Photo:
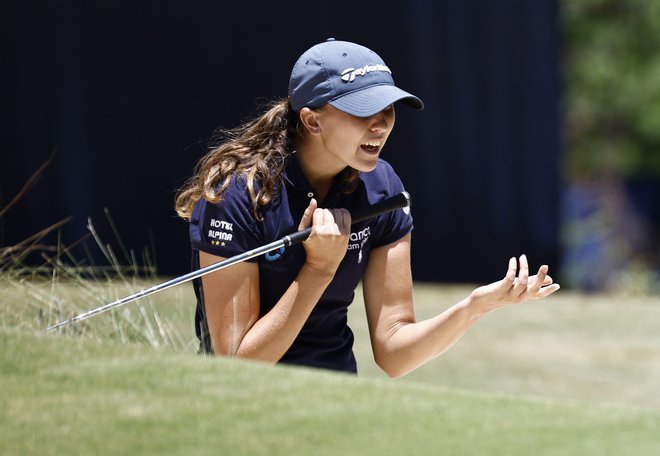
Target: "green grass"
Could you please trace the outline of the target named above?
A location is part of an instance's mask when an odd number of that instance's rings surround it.
[[[543,301],[531,302],[493,312],[482,319],[449,351],[401,380],[451,386],[464,389],[623,404],[660,409],[660,330],[660,297],[585,295],[561,291]],[[428,318],[465,297],[471,289],[464,286],[453,287],[428,284],[416,284],[415,293],[417,319]],[[363,306],[360,300],[352,306],[350,316],[357,340],[356,353],[363,376],[385,377],[374,365],[370,350]]]
[[[5,352],[1,363],[3,408],[0,445],[3,454],[431,454],[435,453],[452,454],[651,454],[659,448],[660,413],[616,406],[534,399],[496,394],[472,393],[449,388],[355,377],[312,370],[277,367],[273,368],[245,361],[212,359],[79,339],[4,330],[0,334]]]
[[[39,293],[25,284],[0,282],[0,454],[354,454],[651,455],[660,454],[660,400],[656,391],[660,381],[660,299],[572,295],[564,292],[545,301],[501,310],[485,317],[449,352],[401,380],[389,380],[379,373],[370,356],[363,309],[358,299],[350,312],[351,325],[356,333],[356,351],[361,369],[358,377],[302,368],[272,367],[245,361],[195,356],[191,321],[194,298],[188,285],[159,293],[145,309],[157,308],[177,343],[153,344],[151,337],[117,337],[111,332],[120,316],[138,321],[143,315],[134,308],[92,318],[77,334],[45,334],[42,330],[51,318]],[[416,284],[417,316],[421,318],[440,311],[469,292],[468,288]],[[87,311],[105,298],[135,292],[124,284],[117,290],[96,284],[98,298],[77,300],[74,307]],[[78,285],[62,283],[50,288],[63,306],[75,298]],[[35,284],[45,293],[48,283]]]

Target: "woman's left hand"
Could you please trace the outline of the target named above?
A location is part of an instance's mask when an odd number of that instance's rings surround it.
[[[512,257],[509,261],[508,269],[505,277],[501,280],[475,289],[471,294],[470,298],[472,306],[485,312],[501,307],[513,304],[518,304],[528,300],[535,300],[542,299],[559,290],[560,286],[556,284],[548,274],[548,265],[542,265],[536,275],[529,276],[528,260],[523,254],[519,259],[520,267],[518,272],[516,257]]]

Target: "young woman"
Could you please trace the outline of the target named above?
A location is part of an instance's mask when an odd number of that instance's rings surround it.
[[[375,362],[390,376],[402,376],[447,350],[482,316],[498,307],[546,297],[560,288],[548,275],[548,266],[541,266],[536,275],[529,276],[527,257],[511,258],[504,279],[474,290],[468,297],[431,319],[417,322],[414,317],[410,254],[412,219],[408,211],[397,210],[351,226],[350,212],[402,192],[403,185],[388,163],[378,158],[395,124],[395,101],[422,110],[421,100],[395,86],[389,69],[378,55],[363,46],[331,39],[309,49],[299,58],[291,73],[288,98],[274,102],[262,116],[226,134],[224,141],[202,158],[193,177],[177,197],[176,207],[179,215],[189,221],[194,268],[202,267],[279,239],[298,230],[312,226],[311,236],[303,243],[208,274],[194,284],[197,297],[196,330],[204,352],[276,363],[280,362],[352,372],[358,372],[352,350],[353,336],[347,324],[347,310],[361,279]]]

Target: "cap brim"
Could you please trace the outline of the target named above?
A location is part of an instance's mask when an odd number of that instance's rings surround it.
[[[358,91],[349,93],[327,103],[342,111],[357,117],[368,117],[380,112],[395,102],[399,101],[415,109],[421,110],[425,106],[419,98],[392,85],[384,84],[368,87]]]

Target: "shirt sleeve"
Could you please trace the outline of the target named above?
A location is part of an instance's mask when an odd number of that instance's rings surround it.
[[[202,199],[196,204],[191,219],[189,229],[190,239],[192,248],[200,251],[227,258],[261,246],[261,239],[258,222],[255,218],[253,212],[253,205],[246,188],[245,178],[239,177],[232,177],[229,185],[222,195],[221,201],[214,204]]]
[[[413,230],[413,220],[409,207],[383,213],[376,224],[377,230],[373,245],[376,247],[386,245],[396,241],[400,239]],[[403,184],[392,168],[387,162],[380,160],[379,165],[375,171],[376,175],[374,177],[379,180],[383,194],[383,199],[397,195],[405,190]]]

